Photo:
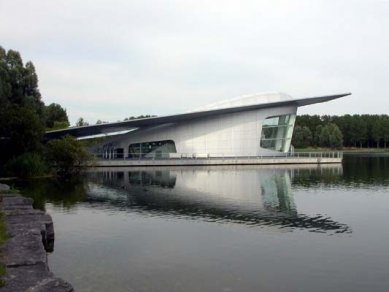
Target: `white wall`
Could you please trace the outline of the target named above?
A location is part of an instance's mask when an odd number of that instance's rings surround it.
[[[271,154],[272,155],[281,153],[260,148],[260,144],[262,123],[267,117],[289,114],[295,114],[298,108],[294,106],[255,110],[230,114],[218,115],[175,124],[165,125],[141,130],[131,133],[122,136],[115,141],[117,146],[124,148],[126,157],[128,154],[128,148],[129,144],[164,140],[174,140],[178,153],[197,154],[209,154],[213,156],[251,156]]]

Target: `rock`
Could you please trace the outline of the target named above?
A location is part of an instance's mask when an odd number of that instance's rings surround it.
[[[23,206],[32,206],[33,202],[34,201],[30,198],[26,198],[21,196],[9,196],[3,198],[4,206],[6,208],[14,206],[22,205]]]
[[[41,211],[32,209],[33,200],[25,197],[8,195],[3,197],[3,210],[6,216],[5,219],[7,230],[10,237],[6,242],[4,248],[6,271],[4,278],[6,285],[0,289],[0,291],[42,291],[64,292],[73,291],[72,286],[63,280],[54,276],[49,270],[47,262],[47,252],[53,251],[54,243],[54,229],[51,216]]]
[[[17,234],[17,235],[11,238],[6,242],[4,250],[5,254],[5,263],[7,267],[11,267],[33,265],[40,263],[46,264],[47,260],[46,252],[42,244],[42,238],[41,233],[39,229],[31,229],[29,231]]]
[[[10,189],[11,188],[7,185],[5,184],[1,184],[0,182],[0,191],[9,191]]]
[[[37,291],[41,292],[45,291],[60,292],[70,292],[74,291],[71,285],[59,278],[56,278],[48,269],[46,264],[40,263],[36,263],[38,264],[17,267],[13,267],[7,268],[7,272],[4,278],[6,284],[0,291],[5,291],[9,292],[13,291]]]

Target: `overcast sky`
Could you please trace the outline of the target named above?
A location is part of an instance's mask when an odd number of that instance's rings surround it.
[[[52,102],[60,103],[66,109],[72,124],[81,116],[93,124],[97,120],[116,121],[132,115],[151,114],[162,115],[178,113],[209,103],[237,96],[266,91],[281,91],[298,98],[348,92],[353,92],[351,96],[327,103],[300,108],[298,113],[321,114],[371,113],[389,114],[389,0],[268,0],[244,1],[210,0],[206,1],[166,0],[142,1],[124,0],[63,1],[47,0],[0,0],[0,46],[19,51],[25,62],[31,60],[35,65],[39,78],[39,87],[46,105]]]

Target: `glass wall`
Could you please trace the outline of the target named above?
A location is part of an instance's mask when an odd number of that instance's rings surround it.
[[[293,132],[293,128],[295,119],[295,114],[290,114],[288,115],[284,115],[269,117],[265,119],[262,125],[262,129],[260,146],[263,148],[283,152],[288,152],[290,145]]]
[[[128,158],[145,158],[150,157],[161,158],[165,157],[164,154],[171,153],[176,153],[176,149],[174,141],[170,140],[166,140],[162,141],[157,141],[138,143],[130,144],[129,147]]]

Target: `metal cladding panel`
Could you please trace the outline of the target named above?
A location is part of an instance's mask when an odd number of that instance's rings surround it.
[[[122,122],[103,124],[89,126],[68,128],[68,129],[52,131],[47,132],[45,136],[48,139],[60,138],[68,134],[77,137],[81,137],[101,134],[105,133],[121,131],[138,128],[144,128],[153,127],[169,123],[174,123],[189,122],[193,120],[203,119],[225,114],[241,113],[254,110],[263,109],[268,109],[291,106],[296,107],[329,101],[335,99],[351,94],[349,93],[334,95],[310,98],[281,100],[274,102],[269,102],[222,108],[187,113],[174,115],[126,121]]]
[[[275,155],[281,152],[279,152],[260,148],[260,143],[262,127],[262,122],[267,118],[273,116],[289,114],[295,114],[297,110],[297,106],[288,106],[265,109],[261,109],[235,113],[210,116],[200,119],[173,124],[162,127],[156,127],[129,133],[121,136],[111,141],[118,147],[124,148],[125,156],[128,154],[128,147],[130,144],[165,140],[172,140],[175,142],[177,153],[188,154],[208,154],[212,156],[253,156],[269,154]]]

